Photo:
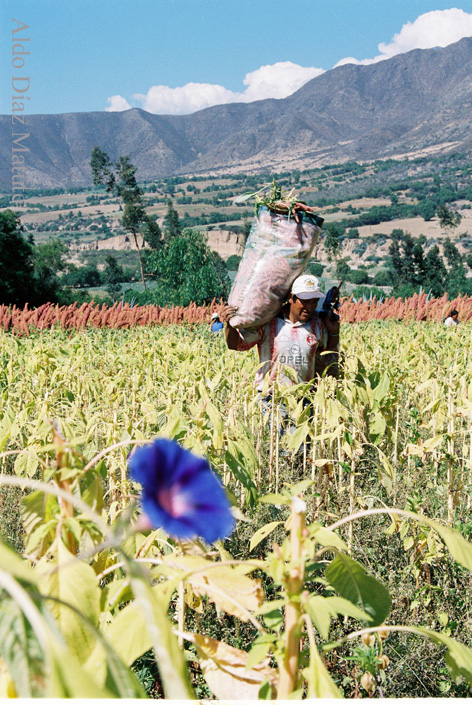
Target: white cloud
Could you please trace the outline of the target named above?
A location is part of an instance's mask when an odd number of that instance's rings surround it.
[[[311,67],[303,67],[289,61],[266,65],[246,74],[242,84],[247,88],[241,92],[235,92],[227,89],[220,85],[204,83],[189,83],[180,87],[172,88],[162,85],[152,86],[146,94],[134,94],[132,98],[136,105],[151,113],[158,114],[188,114],[207,107],[235,102],[248,102],[268,98],[284,98],[296,91],[310,79],[322,73],[322,69]],[[108,111],[126,110],[131,107],[124,97],[116,95],[108,98]]]
[[[247,73],[243,80],[244,90],[240,92],[231,91],[220,85],[205,83],[188,83],[183,86],[172,88],[162,85],[152,86],[146,94],[133,94],[134,105],[154,114],[188,114],[211,106],[237,102],[249,102],[269,98],[284,98],[292,94],[310,80],[323,73],[323,69],[312,67],[304,67],[289,61],[262,66],[257,70]],[[472,14],[457,8],[431,11],[421,15],[414,21],[404,24],[399,33],[395,34],[390,42],[378,44],[379,56],[360,60],[353,57],[346,57],[337,62],[334,68],[349,63],[363,65],[371,64],[417,48],[425,49],[438,46],[443,47],[455,42],[466,36],[472,36]],[[124,97],[116,95],[108,98],[107,111],[123,111],[132,107]]]
[[[472,36],[472,15],[460,9],[452,8],[441,11],[432,11],[419,16],[414,22],[405,24],[399,33],[395,34],[390,44],[380,43],[378,48],[381,53],[381,58],[386,58],[418,48],[422,49],[447,46],[458,41],[463,37]]]
[[[292,94],[310,80],[315,77],[323,73],[323,69],[311,67],[303,67],[288,61],[262,66],[255,71],[246,74],[243,83],[247,87],[243,95],[244,101],[248,102],[268,98],[284,98]]]
[[[120,111],[124,111],[129,109],[132,107],[125,98],[119,95],[115,95],[107,98],[108,105],[105,110],[111,112]]]
[[[153,86],[148,90],[147,94],[133,94],[133,99],[138,102],[143,109],[153,114],[188,114],[207,107],[219,104],[241,101],[240,94],[232,92],[219,85],[203,83],[189,83],[181,87],[171,88],[163,85]]]
[[[390,43],[380,43],[378,47],[380,54],[372,59],[365,59],[360,61],[351,57],[343,59],[337,63],[335,67],[348,63],[352,63],[365,65],[375,63],[415,49],[424,49],[438,47],[445,47],[460,40],[464,37],[472,36],[472,14],[457,8],[452,9],[431,11],[421,15],[413,22],[409,22],[403,25],[399,33],[395,34]]]

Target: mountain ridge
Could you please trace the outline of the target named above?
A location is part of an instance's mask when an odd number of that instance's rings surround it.
[[[353,160],[362,161],[429,152],[472,152],[472,36],[444,48],[415,50],[369,65],[345,64],[317,76],[286,98],[213,106],[188,115],[155,115],[136,108],[121,112],[92,112],[26,116],[21,131],[27,132],[24,178],[25,188],[86,186],[91,184],[90,153],[95,146],[102,148],[114,159],[127,154],[136,167],[139,181],[172,176],[222,172],[279,171]],[[11,189],[12,115],[0,116],[0,187]]]

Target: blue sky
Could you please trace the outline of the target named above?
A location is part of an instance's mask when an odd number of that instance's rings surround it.
[[[444,46],[472,33],[472,0],[463,0],[459,3],[427,0],[3,0],[0,6],[0,114],[10,114],[12,109],[12,77],[30,77],[25,112],[29,114],[92,111],[140,107],[155,113],[187,113],[213,104],[289,95],[306,81],[346,60],[368,64],[411,49]],[[30,39],[25,46],[24,67],[12,68],[12,29],[17,27],[12,18],[29,26],[14,37]]]

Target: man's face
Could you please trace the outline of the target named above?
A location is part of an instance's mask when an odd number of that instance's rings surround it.
[[[315,298],[303,300],[298,298],[295,294],[290,294],[289,301],[290,306],[289,317],[292,322],[306,322],[311,319],[317,307],[320,298]]]

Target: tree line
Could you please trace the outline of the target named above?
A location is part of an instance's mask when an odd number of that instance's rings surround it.
[[[228,271],[222,258],[208,247],[205,235],[197,230],[182,227],[178,214],[169,198],[163,229],[146,211],[144,192],[137,183],[135,176],[136,169],[127,157],[121,157],[114,163],[104,151],[96,147],[91,154],[91,165],[94,185],[101,186],[118,198],[123,206],[122,225],[130,234],[138,255],[142,292],[131,291],[124,295],[139,304],[176,305],[186,306],[192,302],[201,305],[228,296],[230,285]],[[87,295],[79,296],[74,287],[85,286],[104,286],[109,295],[114,299],[120,295],[123,280],[129,280],[130,272],[121,267],[112,255],[107,255],[105,269],[101,272],[94,266],[78,267],[65,261],[67,247],[58,239],[47,243],[35,245],[32,236],[26,236],[18,214],[9,209],[0,214],[0,303],[22,306],[26,303],[35,306],[48,302],[67,304],[75,300],[87,300]],[[143,250],[142,240],[149,246]]]

